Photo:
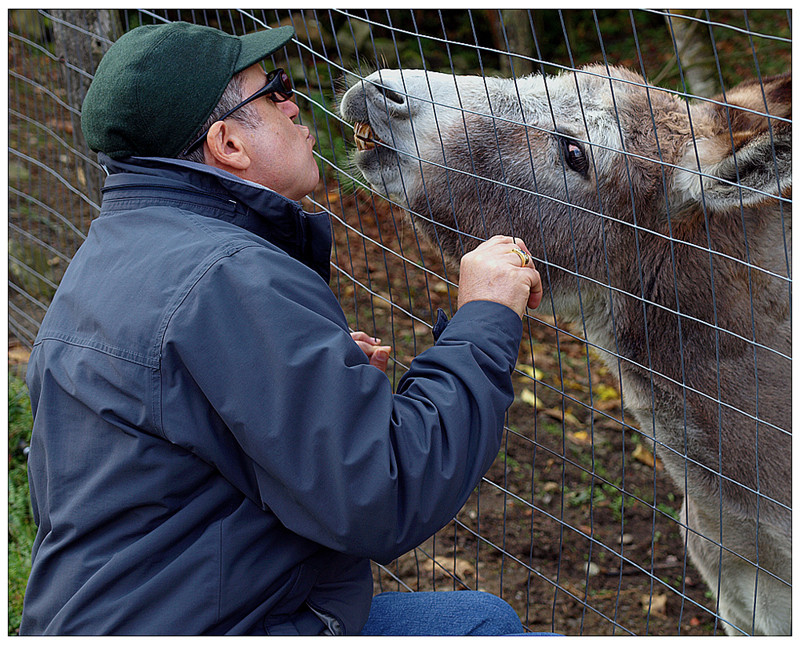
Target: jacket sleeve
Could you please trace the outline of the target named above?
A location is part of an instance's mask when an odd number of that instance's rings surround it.
[[[500,446],[505,411],[514,399],[511,376],[521,338],[522,324],[513,310],[492,302],[471,302],[456,313],[434,346],[415,358],[393,393],[389,377],[372,366],[350,336],[344,314],[328,286],[316,274],[281,253],[259,247],[244,249],[214,264],[188,293],[169,322],[162,350],[162,408],[182,397],[178,408],[194,410],[195,419],[174,420],[165,413],[163,430],[167,438],[188,448],[208,461],[255,502],[274,513],[285,526],[297,534],[336,550],[386,563],[422,542],[452,519],[492,463]]]

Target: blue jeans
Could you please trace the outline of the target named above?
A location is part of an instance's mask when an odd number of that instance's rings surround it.
[[[370,614],[361,634],[367,636],[459,636],[470,635],[479,636],[520,635],[525,634],[521,621],[514,611],[506,602],[491,594],[475,591],[449,591],[445,592],[388,592],[379,594],[373,598]]]

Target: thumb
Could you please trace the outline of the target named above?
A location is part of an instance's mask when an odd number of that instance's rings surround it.
[[[369,361],[370,365],[374,366],[385,372],[388,364],[389,352],[387,347],[376,348],[371,355]]]

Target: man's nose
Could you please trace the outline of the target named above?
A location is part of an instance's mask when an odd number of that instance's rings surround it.
[[[299,113],[299,108],[293,98],[276,104],[292,121]]]

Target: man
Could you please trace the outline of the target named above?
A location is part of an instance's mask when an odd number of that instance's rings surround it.
[[[101,212],[66,273],[42,325],[31,356],[28,377],[35,419],[29,463],[32,502],[38,528],[21,630],[22,634],[217,634],[504,633],[523,631],[518,619],[501,600],[481,593],[381,594],[373,602],[370,558],[386,563],[419,544],[454,517],[499,450],[504,412],[514,398],[510,377],[516,359],[525,307],[539,305],[542,285],[520,242],[498,236],[480,246],[462,260],[458,313],[438,333],[436,344],[415,359],[394,393],[384,372],[388,349],[361,332],[352,334],[328,284],[331,240],[328,217],[304,212],[297,201],[319,181],[309,129],[294,122],[298,112],[287,77],[279,71],[266,75],[259,63],[292,39],[293,30],[281,27],[237,38],[207,27],[177,23],[138,28],[119,38],[103,59],[83,104],[82,125],[86,138],[108,171]]]

